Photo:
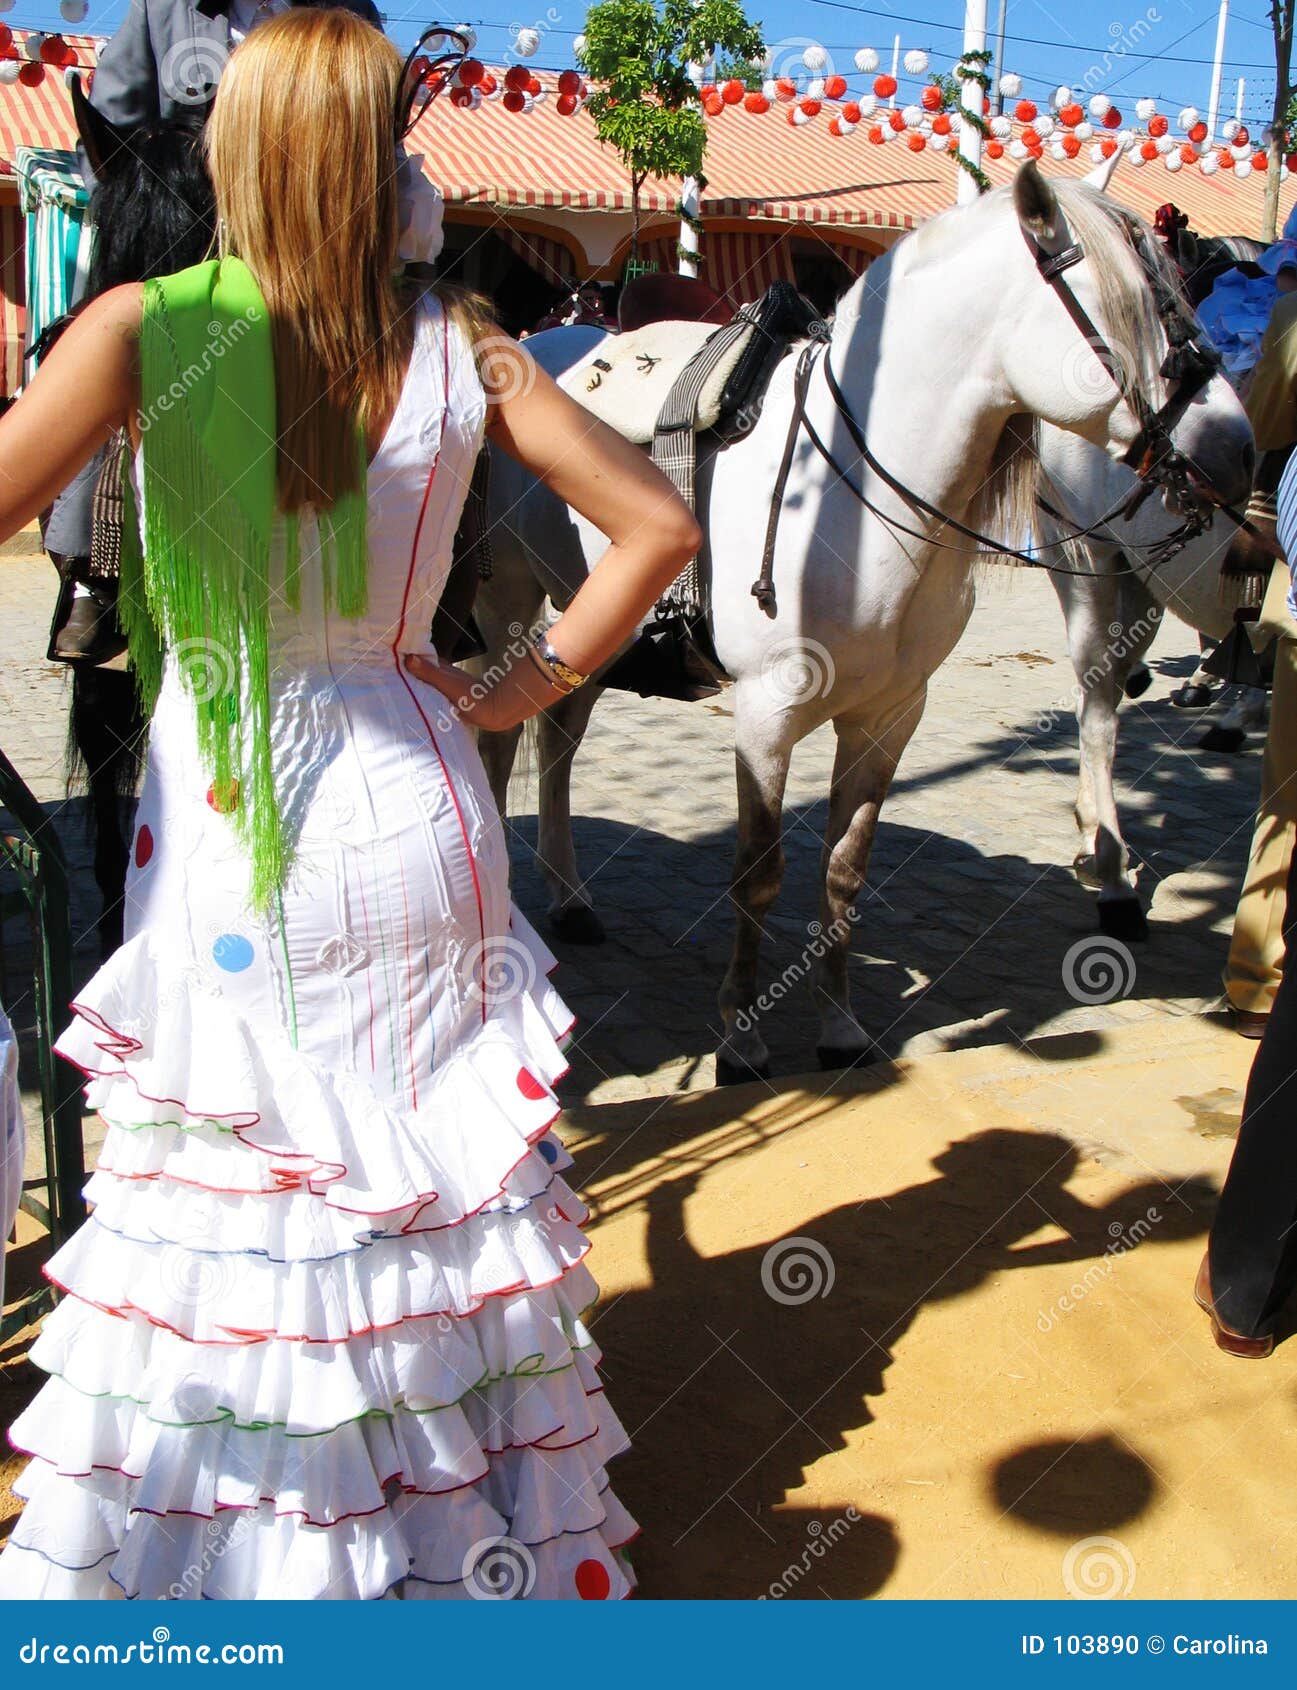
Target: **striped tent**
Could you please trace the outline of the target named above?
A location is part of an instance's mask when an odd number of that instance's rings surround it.
[[[87,219],[89,199],[74,153],[60,150],[19,147],[14,159],[27,223],[26,258],[27,285],[25,343],[29,351],[44,329],[67,311],[84,290],[93,249],[93,230]],[[30,359],[27,374],[34,373]]]
[[[23,378],[23,352],[25,340],[25,260],[26,238],[25,218],[20,204],[0,204],[0,337],[0,399],[15,396]]]

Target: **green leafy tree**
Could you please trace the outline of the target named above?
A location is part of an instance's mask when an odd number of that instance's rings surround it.
[[[748,21],[739,0],[597,0],[586,15],[580,64],[595,87],[588,105],[600,140],[616,149],[630,175],[632,194],[632,257],[638,257],[640,216],[639,197],[646,179],[701,175],[706,145],[706,128],[687,66],[703,61],[712,51],[749,62],[764,51],[760,28]]]

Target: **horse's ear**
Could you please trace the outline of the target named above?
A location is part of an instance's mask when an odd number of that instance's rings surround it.
[[[1062,219],[1055,191],[1032,159],[1028,159],[1016,172],[1013,193],[1015,208],[1020,222],[1028,232],[1041,241],[1047,241],[1055,236]]]
[[[1111,156],[1102,160],[1098,166],[1082,179],[1085,183],[1099,193],[1106,192],[1123,154],[1119,145]]]
[[[80,76],[74,73],[70,81],[71,100],[75,123],[91,169],[97,178],[102,178],[111,172],[118,155],[127,144],[127,135],[96,110],[83,91]]]

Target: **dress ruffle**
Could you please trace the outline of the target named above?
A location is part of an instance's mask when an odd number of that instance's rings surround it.
[[[405,1598],[626,1596],[633,1582],[621,1550],[636,1528],[609,1488],[605,1468],[627,1439],[598,1382],[599,1353],[582,1318],[598,1292],[585,1264],[584,1207],[561,1176],[571,1159],[550,1131],[568,1016],[544,977],[553,960],[520,920],[511,938],[535,947],[532,984],[501,1001],[435,1073],[418,1108],[401,1111],[351,1075],[324,1072],[276,1033],[248,1027],[221,997],[172,978],[143,933],[127,944],[89,985],[59,1048],[92,1076],[87,1096],[112,1124],[88,1193],[94,1213],[48,1265],[65,1295],[31,1353],[52,1378],[12,1429],[13,1444],[33,1457],[16,1488],[27,1504],[0,1562],[3,1597]]]

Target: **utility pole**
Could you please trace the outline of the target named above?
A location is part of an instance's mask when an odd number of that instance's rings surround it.
[[[1221,0],[1211,81],[1207,122],[1208,134],[1206,143],[1209,148],[1214,144],[1218,122],[1226,31],[1228,18],[1229,0]]]
[[[992,96],[994,115],[1002,115],[1004,107],[1004,96],[1000,89],[1000,80],[1003,73],[1007,12],[1007,0],[999,0],[998,20]],[[1226,5],[1229,0],[1223,0]]]

